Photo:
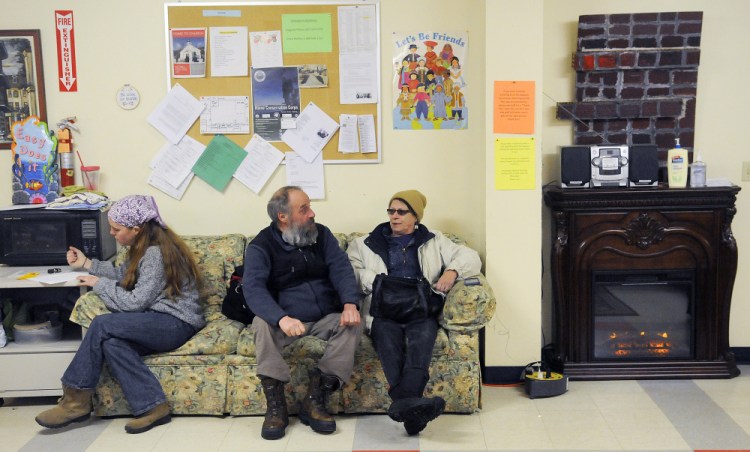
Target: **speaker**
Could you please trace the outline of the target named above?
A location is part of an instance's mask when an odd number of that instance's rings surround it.
[[[632,145],[629,149],[629,179],[631,187],[646,186],[654,186],[658,185],[659,174],[658,149],[656,145],[647,144],[649,145]]]
[[[590,186],[591,174],[591,159],[589,146],[563,146],[560,148],[561,164],[561,180],[563,188],[587,188]]]

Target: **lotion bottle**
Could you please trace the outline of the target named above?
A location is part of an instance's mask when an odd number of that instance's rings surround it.
[[[693,162],[690,166],[690,178],[689,183],[690,187],[706,187],[706,164],[702,160],[701,155],[698,151],[695,155]]]
[[[679,138],[675,138],[675,147],[667,151],[667,162],[668,182],[669,188],[685,188],[687,184],[688,168],[688,162],[686,150],[682,148],[679,142]]]

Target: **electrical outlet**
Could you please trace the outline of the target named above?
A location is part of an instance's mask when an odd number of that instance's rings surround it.
[[[744,181],[750,181],[750,161],[744,161],[742,165],[742,171],[741,180]]]

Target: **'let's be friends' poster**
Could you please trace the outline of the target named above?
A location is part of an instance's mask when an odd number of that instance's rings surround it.
[[[468,87],[466,77],[468,66],[468,31],[459,32],[434,31],[430,32],[393,33],[393,65],[394,69],[393,90],[393,109],[394,129],[413,130],[468,129],[469,107],[466,102]]]

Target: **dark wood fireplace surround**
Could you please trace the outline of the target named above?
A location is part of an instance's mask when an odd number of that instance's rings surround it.
[[[656,188],[619,188],[563,189],[555,182],[543,188],[545,205],[551,210],[552,224],[551,270],[554,292],[554,339],[553,366],[571,379],[586,380],[696,378],[730,378],[740,374],[729,347],[729,324],[731,296],[737,268],[737,246],[731,230],[731,222],[736,212],[735,201],[740,188],[736,186],[680,189]],[[592,271],[645,270],[661,270],[665,269],[693,270],[695,275],[693,350],[693,359],[628,360],[624,359],[597,360],[593,356],[593,324],[591,294]]]

